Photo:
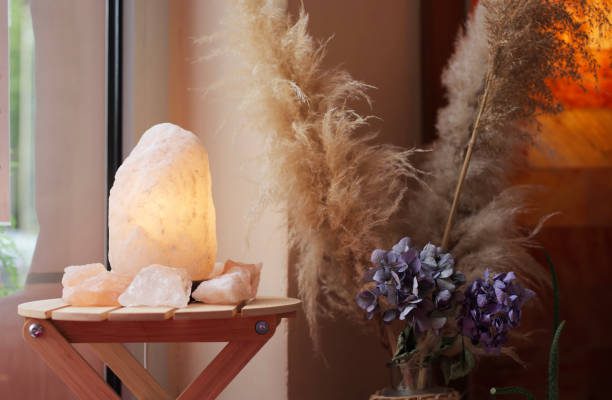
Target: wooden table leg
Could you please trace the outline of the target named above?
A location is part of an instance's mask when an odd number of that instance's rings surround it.
[[[268,340],[252,341],[237,341],[229,342],[198,377],[181,393],[177,400],[212,400],[216,398],[260,349]]]
[[[137,399],[148,400],[168,400],[172,399],[149,373],[132,355],[121,343],[91,343],[90,346],[102,361],[109,366],[112,370],[130,390]]]
[[[228,343],[206,368],[180,395],[178,400],[214,400],[227,386],[273,335],[278,324],[284,315],[256,315],[217,320],[210,319],[194,319],[154,321],[113,321],[89,322],[66,320],[51,321],[27,316],[23,330],[24,339],[69,388],[82,400],[121,400],[73,347],[71,343],[89,343],[102,360],[114,370],[137,397],[143,400],[170,400],[169,396],[120,343],[127,342],[154,342],[159,341],[192,342],[212,342],[227,341]]]
[[[121,400],[95,371],[55,328],[49,321],[37,319],[26,319],[23,329],[23,336],[25,340],[42,358],[50,368],[73,392],[79,398],[83,400]],[[41,329],[39,336],[30,334],[30,327],[36,323]]]

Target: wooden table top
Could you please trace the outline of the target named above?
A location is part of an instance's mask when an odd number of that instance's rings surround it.
[[[18,308],[18,314],[24,317],[65,321],[161,321],[171,319],[179,320],[192,319],[221,319],[289,314],[298,310],[301,303],[300,299],[280,297],[259,297],[243,305],[215,305],[199,303],[190,303],[186,308],[158,307],[123,307],[119,306],[99,307],[81,307],[71,306],[59,298],[34,301],[20,304]]]

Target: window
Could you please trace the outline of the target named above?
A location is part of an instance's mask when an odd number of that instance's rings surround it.
[[[34,131],[35,94],[34,81],[34,37],[29,4],[24,0],[9,0],[8,5],[8,123],[10,135],[10,150],[8,155],[10,170],[10,207],[6,226],[0,232],[0,296],[5,296],[23,287],[35,248],[38,231],[38,225],[35,208],[34,175],[35,142]]]
[[[1,93],[12,93],[10,108],[12,144],[12,189],[11,226],[3,228],[1,245],[8,243],[5,249],[0,248],[0,282],[3,286],[0,295],[0,329],[2,336],[0,343],[0,399],[71,399],[70,390],[58,380],[35,353],[26,350],[21,336],[23,321],[16,313],[17,305],[35,299],[61,297],[61,274],[65,267],[104,260],[105,249],[106,169],[106,0],[0,0],[0,44],[6,42],[4,55],[11,49],[9,85]],[[10,274],[1,263],[4,259],[14,264]],[[101,363],[93,363],[98,372],[103,370]],[[0,87],[5,75],[0,67]],[[0,119],[6,106],[0,103]],[[0,151],[7,151],[9,146],[3,146]],[[8,58],[0,56],[0,63]],[[0,193],[7,192],[1,186]]]

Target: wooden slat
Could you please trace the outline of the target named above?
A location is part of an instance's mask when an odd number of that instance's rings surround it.
[[[165,320],[170,318],[173,316],[175,308],[169,307],[142,307],[126,307],[117,309],[109,313],[107,319],[111,321],[146,321]]]
[[[18,305],[18,315],[25,317],[37,318],[42,319],[47,319],[51,317],[51,311],[70,306],[60,298],[56,298],[52,299],[41,300],[24,303]]]
[[[237,311],[237,306],[233,305],[216,305],[197,303],[192,303],[185,308],[177,309],[174,314],[174,319],[214,319],[233,318]]]
[[[300,299],[275,297],[259,297],[244,306],[241,311],[241,315],[244,317],[248,317],[268,315],[279,314],[285,314],[297,311],[301,303]]]
[[[91,343],[90,346],[103,362],[111,368],[112,370],[130,390],[137,399],[158,400],[170,400],[171,398],[150,374],[142,366],[122,344],[116,343]]]
[[[70,306],[53,311],[51,316],[53,320],[70,321],[101,321],[106,320],[109,312],[118,308],[114,306],[104,307],[78,307]]]
[[[110,321],[106,320],[97,322],[54,320],[53,323],[69,342],[76,343],[104,343],[115,342],[119,343],[168,342],[227,342],[233,340],[267,340],[273,333],[279,318],[275,316],[262,316],[251,318],[212,319],[171,319],[159,321]],[[270,327],[269,332],[263,335],[258,335],[255,331],[255,326],[258,321],[267,321]]]
[[[50,321],[41,319],[26,319],[23,329],[23,338],[41,357],[49,367],[73,392],[79,399],[102,400],[119,400],[119,398],[113,391],[101,378],[96,372],[56,329]],[[33,338],[29,333],[29,326],[34,323],[40,324],[44,331],[40,337]]]
[[[60,299],[46,299],[22,304],[18,306],[18,314],[25,317],[42,318],[51,318],[55,320],[80,321],[100,321],[108,319],[115,321],[129,321],[164,320],[173,317],[177,319],[221,319],[234,317],[239,307],[231,305],[216,305],[193,303],[182,309],[175,309],[168,307],[76,307],[68,305]],[[292,313],[298,309],[301,301],[297,299],[276,297],[260,297],[247,304],[239,311],[243,317]]]

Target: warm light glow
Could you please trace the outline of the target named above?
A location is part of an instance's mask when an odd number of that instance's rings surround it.
[[[591,46],[595,59],[600,67],[598,74],[597,79],[591,74],[587,65],[582,65],[583,75],[582,87],[576,83],[565,80],[559,80],[551,83],[552,88],[555,95],[566,108],[596,107],[597,108],[612,108],[612,30],[600,32],[596,27],[589,27],[589,35],[591,42]],[[599,5],[604,9],[608,10],[608,18],[612,21],[612,0],[589,0],[591,3]]]
[[[582,87],[576,83],[563,80],[551,82],[554,94],[564,107],[564,111],[556,115],[543,115],[538,118],[541,128],[537,144],[529,150],[529,165],[538,168],[565,168],[592,169],[612,167],[612,34],[610,30],[602,32],[594,26],[589,32],[593,54],[600,67],[597,81],[586,64],[582,66],[583,78]],[[612,19],[612,0],[589,0],[608,10],[610,19]]]
[[[172,124],[166,123],[154,126],[147,131],[117,172],[109,200],[109,260],[113,271],[133,276],[143,268],[153,264],[186,269],[191,280],[201,280],[209,277],[213,270],[217,249],[214,205],[212,197],[208,158],[205,148],[194,134]]]
[[[553,115],[543,115],[538,118],[541,128],[536,145],[530,149],[529,159],[531,167],[550,168],[602,168],[612,166],[612,109],[598,108],[588,108],[569,108],[559,114]]]

